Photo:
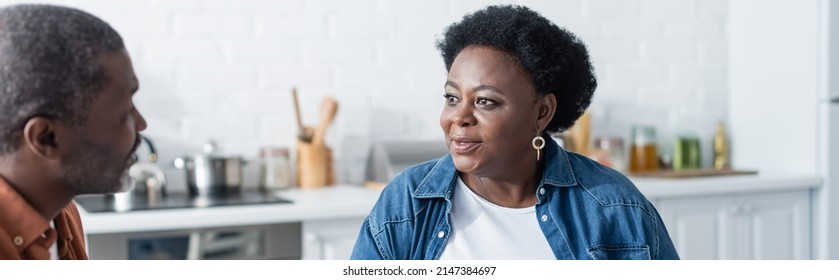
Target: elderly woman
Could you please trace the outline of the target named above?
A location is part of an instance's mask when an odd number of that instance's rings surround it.
[[[586,48],[578,38],[528,8],[519,6],[493,6],[464,17],[462,21],[449,27],[438,44],[448,71],[440,122],[450,153],[444,157],[409,168],[387,185],[372,211],[363,224],[352,254],[352,259],[677,259],[678,255],[657,211],[626,177],[583,156],[565,151],[549,137],[549,133],[564,131],[571,127],[589,105],[597,83]]]

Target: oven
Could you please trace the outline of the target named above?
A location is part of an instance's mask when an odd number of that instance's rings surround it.
[[[274,259],[300,259],[302,254],[301,241],[301,226],[300,222],[278,224],[226,227],[148,232],[102,234],[89,235],[87,242],[90,259],[125,260],[193,260],[205,259],[220,260],[243,259],[251,260]]]

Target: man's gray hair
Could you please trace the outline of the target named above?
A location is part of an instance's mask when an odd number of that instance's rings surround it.
[[[100,55],[125,49],[122,38],[109,24],[90,14],[76,9],[61,6],[24,4],[0,8],[0,156],[17,150],[22,143],[23,129],[27,121],[33,117],[41,116],[78,125],[83,122],[90,104],[105,82],[105,74],[98,59]]]

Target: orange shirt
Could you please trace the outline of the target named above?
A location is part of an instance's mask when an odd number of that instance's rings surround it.
[[[54,220],[55,229],[50,228],[49,221],[44,218],[24,200],[20,194],[6,182],[4,178],[0,177],[0,260],[21,259],[43,259],[47,260],[51,258],[49,249],[57,241],[57,249],[59,258],[72,260],[79,259],[87,259],[81,220],[76,205],[72,202],[65,207]]]

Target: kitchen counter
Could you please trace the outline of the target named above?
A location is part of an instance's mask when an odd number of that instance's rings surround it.
[[[91,234],[155,231],[180,229],[265,224],[365,217],[372,208],[378,198],[380,190],[366,188],[350,185],[340,185],[326,188],[305,190],[295,189],[276,191],[277,196],[293,201],[290,203],[162,210],[140,211],[117,213],[89,213],[79,206],[85,232]],[[649,200],[664,198],[735,194],[821,188],[822,178],[815,176],[781,175],[758,174],[684,179],[665,179],[629,177]]]
[[[282,190],[275,192],[279,197],[293,201],[289,203],[233,206],[180,209],[137,211],[117,213],[89,213],[79,206],[85,234],[97,234],[170,230],[190,228],[200,228],[236,226],[308,221],[326,219],[356,218],[368,215],[379,196],[380,191],[351,185],[339,185],[325,188],[303,190],[299,189]]]
[[[821,188],[822,180],[820,176],[804,175],[760,174],[754,175],[740,175],[708,177],[684,178],[680,179],[640,177],[628,177],[649,200],[662,198],[685,197],[711,195],[740,194],[747,193],[781,191],[792,190],[814,189]]]

